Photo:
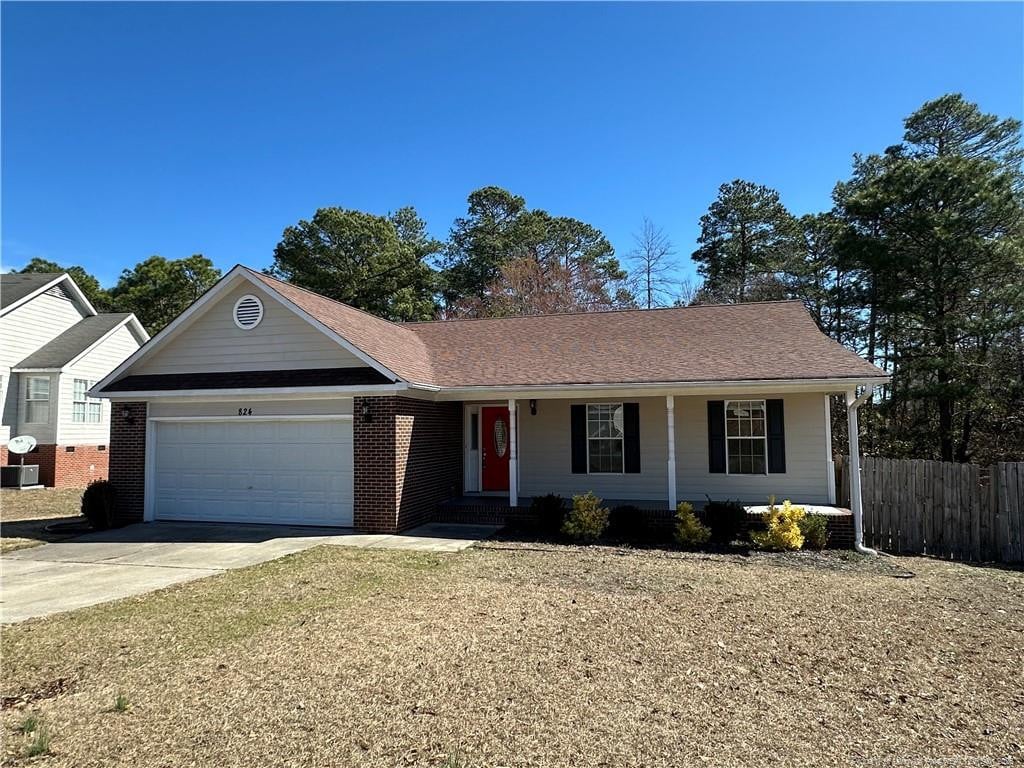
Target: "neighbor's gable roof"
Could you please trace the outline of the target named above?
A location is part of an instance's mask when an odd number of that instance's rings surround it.
[[[105,313],[84,318],[61,334],[38,349],[13,367],[14,370],[25,369],[59,369],[74,361],[109,334],[121,326],[130,323],[134,325],[132,332],[141,344],[148,338],[132,313]]]
[[[440,387],[535,386],[566,384],[596,384],[852,378],[857,379],[884,377],[886,373],[821,333],[801,302],[793,301],[600,312],[396,324],[263,274],[252,274],[406,380]]]
[[[2,273],[0,277],[0,314],[5,314],[30,300],[39,294],[51,289],[63,290],[66,295],[80,304],[86,316],[98,314],[94,308],[71,277],[66,273]]]

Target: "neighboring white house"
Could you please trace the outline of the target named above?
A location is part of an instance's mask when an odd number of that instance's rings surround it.
[[[0,274],[0,402],[2,406],[2,425],[0,429],[0,461],[8,463],[7,442],[14,435],[27,434],[36,438],[38,447],[24,462],[40,465],[40,482],[47,486],[78,487],[107,476],[110,423],[110,401],[89,396],[86,392],[148,340],[148,335],[133,313],[98,313],[68,274]]]

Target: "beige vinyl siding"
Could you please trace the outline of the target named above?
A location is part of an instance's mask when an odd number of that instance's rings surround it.
[[[705,501],[705,494],[716,500],[731,499],[765,505],[772,494],[780,501],[789,498],[796,502],[812,504],[828,504],[824,411],[821,392],[783,395],[766,393],[758,396],[744,396],[738,399],[765,399],[782,398],[784,402],[786,472],[763,475],[737,475],[708,473],[707,401],[714,398],[677,397],[675,401],[676,417],[676,434],[677,496],[679,500]]]
[[[149,402],[148,417],[196,417],[219,416],[237,417],[241,421],[247,417],[238,416],[238,408],[252,408],[252,416],[340,415],[353,415],[353,398],[271,400],[247,400],[243,392],[236,400],[224,401],[194,401],[177,403],[158,401]]]
[[[106,444],[109,438],[110,418],[110,400],[102,400],[102,414],[100,423],[76,423],[73,419],[74,379],[82,379],[96,383],[119,365],[139,347],[137,339],[128,327],[122,326],[76,363],[60,375],[57,443],[63,445],[83,445]]]
[[[159,349],[133,366],[131,374],[151,374],[344,367],[363,367],[364,363],[265,292],[253,285],[246,283],[224,295],[189,325]],[[235,302],[247,293],[260,297],[264,307],[263,317],[258,326],[247,331],[235,326],[232,315]]]
[[[665,398],[641,398],[572,400],[538,400],[538,415],[532,416],[525,400],[519,404],[519,434],[520,494],[527,497],[551,493],[569,496],[591,490],[604,498],[620,500],[667,500],[667,416]],[[703,503],[707,497],[763,504],[772,495],[805,503],[828,504],[823,395],[819,393],[781,395],[768,393],[743,399],[784,398],[787,473],[764,475],[729,475],[708,473],[707,400],[727,398],[675,397],[675,410],[677,499]],[[624,402],[639,402],[641,453],[641,472],[637,474],[572,474],[571,469],[570,404],[575,403]]]
[[[641,454],[641,472],[633,474],[572,474],[571,469],[571,404],[624,402],[616,399],[562,400],[537,400],[537,415],[531,415],[527,401],[520,402],[519,426],[520,494],[528,497],[554,492],[565,497],[591,490],[604,498],[627,500],[649,500],[667,497],[667,451],[665,398],[629,398],[625,401],[639,403]]]

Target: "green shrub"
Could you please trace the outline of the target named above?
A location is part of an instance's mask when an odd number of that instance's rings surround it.
[[[564,521],[561,530],[563,534],[578,542],[592,542],[597,540],[605,531],[608,525],[609,510],[602,506],[602,499],[598,498],[592,491],[585,494],[573,496],[573,502],[572,507]]]
[[[792,505],[789,500],[785,500],[782,507],[776,506],[772,497],[768,510],[764,513],[763,518],[767,526],[767,531],[753,533],[750,538],[760,548],[770,550],[798,550],[803,546],[804,540],[800,527],[800,523],[807,513],[803,507]]]
[[[91,527],[96,530],[106,530],[112,526],[114,509],[115,495],[114,486],[107,480],[98,480],[89,484],[82,495],[81,506],[81,514],[87,518]]]
[[[747,526],[747,514],[742,505],[735,501],[712,501],[709,497],[701,516],[705,524],[711,528],[710,541],[719,544],[728,544],[737,539]]]
[[[804,547],[809,549],[820,550],[824,549],[827,545],[828,541],[828,536],[827,525],[828,519],[825,515],[812,514],[808,514],[798,521],[799,529],[804,538]]]
[[[48,754],[50,750],[51,737],[48,728],[40,724],[33,732],[34,736],[30,742],[26,745],[25,751],[26,757],[35,757],[41,755]]]
[[[608,536],[612,538],[630,541],[636,541],[648,538],[650,533],[647,516],[644,511],[632,505],[623,505],[612,508],[609,515]]]
[[[119,692],[115,698],[114,707],[114,711],[121,713],[127,712],[131,706],[127,695]]]
[[[559,533],[564,521],[566,509],[565,499],[556,494],[547,494],[547,495],[535,497],[531,503],[530,509],[532,521],[539,531],[553,535]]]
[[[711,529],[707,526],[703,525],[694,513],[692,504],[688,502],[681,502],[677,505],[675,536],[676,542],[680,545],[688,548],[701,546],[707,542],[711,535]]]

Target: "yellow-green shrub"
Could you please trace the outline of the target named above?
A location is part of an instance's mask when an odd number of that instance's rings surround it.
[[[573,504],[565,518],[561,530],[563,534],[577,541],[584,542],[591,542],[597,540],[604,532],[608,525],[609,513],[608,508],[602,506],[602,499],[598,498],[592,491],[586,494],[573,496]]]
[[[692,504],[688,502],[680,502],[677,506],[675,536],[677,543],[684,547],[694,547],[702,545],[707,542],[711,534],[711,529],[701,523],[694,513]]]
[[[776,506],[773,498],[768,509],[763,515],[763,519],[767,526],[767,531],[751,533],[751,538],[759,548],[773,550],[798,550],[803,546],[804,538],[800,528],[800,521],[806,516],[806,510],[802,507],[792,505],[789,499],[785,500],[781,507]]]

